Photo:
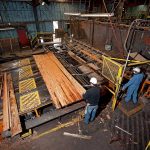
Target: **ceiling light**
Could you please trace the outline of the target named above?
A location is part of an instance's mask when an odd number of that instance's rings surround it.
[[[44,43],[44,40],[41,36],[40,39],[40,43]]]
[[[0,31],[11,30],[16,29],[12,27],[7,27],[5,28],[0,28]]]
[[[64,13],[65,15],[74,16],[80,16],[81,13]]]
[[[45,5],[45,4],[44,0],[41,4],[41,5]]]
[[[114,16],[114,13],[95,13],[91,14],[93,13],[88,14],[74,13],[64,13],[65,15],[74,16],[87,17],[110,17]]]
[[[84,17],[110,17],[114,16],[114,13],[96,13],[94,14],[82,14],[79,16]]]

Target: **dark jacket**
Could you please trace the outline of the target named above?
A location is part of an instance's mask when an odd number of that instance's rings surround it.
[[[100,88],[98,87],[93,87],[89,89],[88,89],[83,96],[83,98],[86,102],[87,103],[88,103],[92,106],[98,105],[100,98]]]

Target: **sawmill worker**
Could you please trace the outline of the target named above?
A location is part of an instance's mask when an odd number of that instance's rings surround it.
[[[97,79],[94,77],[93,76],[90,80],[90,82],[91,88],[86,91],[84,95],[83,93],[83,98],[87,104],[85,110],[84,122],[87,124],[92,121],[93,121],[96,115],[97,109],[98,109],[98,105],[100,97],[100,89],[97,85]]]
[[[134,69],[133,67],[133,74],[134,74],[128,82],[124,85],[122,89],[123,91],[127,88],[128,88],[127,90],[127,94],[125,98],[126,103],[127,102],[131,100],[133,100],[133,103],[136,104],[138,100],[137,95],[138,97],[138,92],[141,82],[143,81],[144,75],[145,74],[141,73],[141,69],[139,67],[135,67]]]

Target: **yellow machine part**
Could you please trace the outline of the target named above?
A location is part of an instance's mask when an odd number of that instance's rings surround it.
[[[149,141],[147,146],[146,146],[145,150],[148,150],[150,147],[150,141]]]
[[[24,92],[29,91],[36,88],[36,86],[35,79],[33,78],[29,78],[31,79],[24,80],[19,82],[19,93],[23,93]]]
[[[19,71],[19,78],[20,80],[24,78],[31,77],[33,74],[33,72],[30,64],[29,66],[21,67]]]
[[[103,60],[102,75],[110,81],[115,84],[116,84],[116,82],[118,79],[118,73],[120,70],[121,67],[122,69],[122,65],[118,63],[117,62],[112,60],[112,59],[108,57],[102,56]]]
[[[18,64],[20,64],[17,66],[22,66],[29,65],[30,64],[30,60],[27,58],[25,59],[20,60]]]
[[[30,129],[29,128],[28,132],[22,134],[21,137],[21,138],[25,138],[32,135],[32,130]]]
[[[119,92],[120,86],[122,79],[122,77],[123,65],[122,65],[108,57],[104,56],[102,56],[103,60],[102,75],[110,81],[115,85],[115,91],[112,91],[112,93],[114,96],[113,95],[113,100],[112,109],[114,110],[116,105],[118,92]],[[110,89],[109,91],[111,91]]]
[[[20,111],[23,112],[28,110],[33,109],[36,107],[41,104],[41,103],[38,91],[36,91],[22,96],[20,96]]]

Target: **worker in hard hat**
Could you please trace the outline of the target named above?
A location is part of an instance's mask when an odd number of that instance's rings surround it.
[[[127,94],[125,98],[126,103],[127,102],[131,100],[133,100],[133,103],[136,104],[138,100],[137,95],[138,97],[138,90],[142,81],[143,81],[144,75],[145,74],[141,73],[141,69],[139,67],[135,67],[134,69],[133,67],[133,72],[134,74],[130,80],[124,85],[122,89],[123,91],[127,88],[128,88],[127,90]]]
[[[83,98],[86,102],[87,104],[85,110],[85,115],[84,122],[87,124],[95,119],[95,117],[98,107],[98,105],[100,97],[100,89],[97,85],[97,79],[94,77],[93,76],[90,80],[91,88],[87,90],[83,96]]]

